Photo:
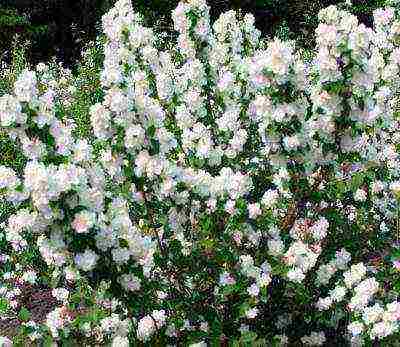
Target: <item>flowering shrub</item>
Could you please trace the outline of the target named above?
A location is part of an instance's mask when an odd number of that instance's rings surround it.
[[[230,10],[211,25],[207,4],[202,0],[182,1],[173,12],[174,26],[179,35],[176,44],[164,41],[150,29],[142,26],[129,1],[119,0],[103,18],[104,58],[98,90],[91,91],[67,71],[39,64],[35,71],[27,69],[20,74],[11,93],[0,96],[0,126],[21,149],[27,161],[19,174],[8,166],[0,166],[0,190],[5,200],[16,209],[2,226],[2,261],[4,268],[0,307],[10,317],[18,313],[21,323],[19,338],[61,342],[72,337],[89,344],[110,343],[114,346],[141,345],[295,345],[361,345],[383,339],[387,345],[399,338],[400,310],[398,273],[400,254],[396,241],[399,230],[400,168],[397,100],[400,59],[400,21],[395,10],[389,7],[374,12],[375,29],[368,29],[347,12],[332,6],[320,11],[313,59],[308,61],[292,42],[262,40],[251,15],[241,16]],[[41,325],[30,319],[30,313],[18,303],[21,282],[48,288],[58,305],[48,312]],[[85,115],[75,98],[90,94],[97,100],[87,107],[90,127],[85,137],[76,127]],[[7,347],[12,341],[5,335],[0,341]]]

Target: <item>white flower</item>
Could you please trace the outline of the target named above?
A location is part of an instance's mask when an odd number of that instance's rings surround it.
[[[363,189],[357,189],[357,190],[354,195],[354,199],[357,201],[365,201],[367,197],[367,194],[365,190]]]
[[[0,347],[11,347],[13,346],[12,339],[11,341],[8,337],[4,336],[0,336]]]
[[[400,302],[396,301],[390,302],[392,303],[387,304],[387,311],[385,311],[383,319],[386,320],[396,322],[396,321],[400,321]]]
[[[345,296],[347,292],[347,288],[343,286],[336,286],[330,293],[330,295],[333,301],[338,302],[342,301]]]
[[[295,150],[300,146],[300,142],[297,136],[295,135],[293,136],[288,136],[283,139],[283,141],[284,145],[287,150]]]
[[[262,273],[260,277],[257,280],[257,284],[261,287],[265,287],[269,285],[269,284],[272,280],[269,274],[263,273]]]
[[[332,298],[328,296],[329,297],[324,298],[320,298],[316,304],[316,306],[319,310],[323,311],[324,310],[328,310],[331,306],[333,302]]]
[[[203,332],[208,332],[209,330],[209,326],[207,322],[201,322],[200,325],[200,330],[205,331]]]
[[[119,281],[124,289],[127,291],[136,291],[140,290],[141,286],[141,282],[140,279],[132,274],[123,274],[119,279]]]
[[[288,71],[293,59],[292,52],[292,48],[289,44],[278,39],[274,39],[276,40],[270,42],[267,49],[265,56],[263,57],[265,60],[266,66],[271,69],[272,72],[278,75],[285,75]]]
[[[262,212],[260,208],[260,204],[258,203],[253,203],[248,205],[249,218],[253,219],[257,218],[257,216],[261,215]]]
[[[134,148],[140,149],[143,144],[145,140],[145,130],[139,125],[133,125],[126,129],[125,136],[125,147],[129,149]]]
[[[21,105],[15,97],[8,94],[6,94],[0,97],[0,126],[4,127],[8,127],[13,125],[16,121],[23,123],[27,120],[25,118],[25,121],[22,112],[21,114],[22,109]]]
[[[309,336],[305,336],[301,338],[301,342],[305,345],[316,346],[321,346],[326,342],[326,338],[324,332],[318,332],[320,333],[314,332],[312,332]]]
[[[234,214],[236,210],[235,207],[236,202],[233,200],[228,200],[225,205],[225,211],[230,214]]]
[[[351,256],[344,248],[339,251],[336,252],[335,265],[339,270],[344,270],[347,266],[348,262],[351,260]]]
[[[227,272],[221,273],[219,281],[220,285],[224,286],[225,285],[232,285],[236,283],[236,281],[234,277],[229,273]]]
[[[90,228],[92,228],[95,222],[95,216],[94,214],[87,211],[83,211],[77,214],[76,214],[74,219],[71,225],[74,230],[78,233],[86,233],[88,232]]]
[[[260,290],[257,284],[255,283],[254,283],[249,287],[248,287],[247,291],[249,294],[250,295],[256,297],[259,295]]]
[[[45,72],[43,71],[47,70],[48,66],[45,63],[41,62],[37,64],[36,67],[36,71],[39,72]]]
[[[200,342],[188,345],[190,346],[188,347],[207,347],[207,343],[203,341]]]
[[[400,181],[395,181],[390,184],[390,190],[397,196],[399,196],[400,194]]]
[[[64,307],[58,307],[52,311],[47,314],[46,319],[46,324],[47,326],[50,330],[52,336],[56,338],[59,336],[59,329],[62,329],[64,326],[69,320],[69,316],[64,314]]]
[[[78,162],[84,161],[88,161],[90,160],[92,155],[91,151],[91,147],[86,139],[81,139],[76,142],[74,150],[74,160]]]
[[[377,9],[373,12],[374,24],[377,26],[381,26],[389,24],[389,23],[392,19],[394,16],[394,10],[395,9],[387,7],[389,8],[381,9]]]
[[[22,277],[23,280],[31,284],[35,284],[37,279],[37,274],[36,272],[32,270],[25,271]]]
[[[364,308],[362,316],[364,322],[368,325],[372,323],[374,323],[380,320],[384,312],[383,308],[377,303],[373,306],[367,307]]]
[[[359,263],[355,265],[352,265],[349,271],[347,271],[343,274],[346,287],[350,288],[355,284],[361,281],[362,279],[366,274],[366,268],[363,263]]]
[[[152,316],[155,321],[156,321],[157,327],[158,328],[159,328],[165,325],[166,319],[166,314],[165,310],[156,310],[152,311]]]
[[[246,317],[249,319],[253,319],[258,315],[259,311],[257,308],[251,308],[246,311]]]
[[[267,242],[268,246],[268,252],[273,256],[278,256],[283,254],[284,252],[284,244],[282,240],[280,239],[272,239]]]
[[[317,273],[317,278],[318,282],[324,285],[327,285],[334,274],[336,273],[337,269],[334,263],[330,262],[331,263],[321,265],[318,270]]]
[[[230,85],[232,85],[234,81],[234,76],[230,71],[226,71],[221,78],[218,83],[218,88],[222,91],[224,91],[228,89]]]
[[[85,336],[90,336],[91,328],[92,330],[91,325],[91,323],[89,322],[84,322],[86,323],[82,324],[81,329],[85,334]]]
[[[392,334],[397,330],[398,330],[398,325],[392,322],[386,322],[382,321],[375,324],[373,326],[370,332],[370,336],[372,340],[376,338],[381,339]]]
[[[64,270],[66,280],[74,282],[77,278],[77,272],[71,267],[66,267]]]
[[[139,320],[137,330],[137,336],[139,340],[146,341],[154,332],[156,330],[155,321],[151,316],[147,315]]]
[[[37,96],[36,81],[37,83],[36,77],[36,73],[27,69],[22,71],[14,85],[14,92],[17,97],[19,101],[25,102],[29,102],[33,100]]]
[[[307,244],[306,244],[301,241],[294,241],[286,253],[284,259],[286,264],[290,265],[294,265],[300,268],[301,272],[306,272],[316,265],[319,254],[318,252],[317,254],[318,248],[315,252],[309,248]]]
[[[290,270],[289,271],[287,274],[288,279],[291,281],[300,283],[304,280],[305,276],[305,274],[299,268],[295,268]]]
[[[52,296],[58,300],[58,301],[66,302],[69,296],[69,292],[67,289],[63,288],[54,288],[52,291]]]
[[[129,340],[127,337],[117,336],[114,338],[113,338],[111,346],[114,347],[130,347]]]
[[[262,198],[261,203],[268,208],[270,208],[274,205],[275,205],[279,197],[279,193],[277,190],[273,189],[268,189],[264,194]]]
[[[372,183],[371,190],[374,194],[377,194],[381,192],[384,188],[384,183],[380,181],[375,181]]]
[[[112,259],[118,264],[123,264],[128,262],[132,254],[131,250],[127,248],[117,247],[112,249]]]
[[[328,220],[324,217],[321,217],[310,229],[310,231],[315,239],[319,241],[325,238],[327,234],[329,226],[329,224]]]
[[[354,336],[360,335],[364,330],[364,326],[363,323],[359,322],[352,322],[347,326],[347,330]]]
[[[98,138],[103,140],[108,138],[110,135],[110,122],[111,114],[109,110],[105,108],[102,104],[98,103],[91,106],[89,111],[91,123],[93,129],[94,135]]]
[[[88,249],[86,249],[84,253],[79,253],[75,256],[75,260],[76,266],[84,271],[92,271],[95,266],[99,257],[96,253]]]

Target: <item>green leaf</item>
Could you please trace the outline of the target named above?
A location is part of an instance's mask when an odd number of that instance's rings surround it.
[[[9,308],[9,306],[8,301],[4,298],[0,298],[0,312],[6,312]]]
[[[250,309],[250,305],[246,302],[245,302],[240,306],[239,310],[240,316],[245,316],[246,312]]]
[[[257,338],[257,334],[254,332],[250,331],[247,331],[242,334],[242,341],[245,343],[251,343],[255,342]]]
[[[364,180],[364,176],[363,173],[358,173],[354,174],[351,180],[350,187],[350,189],[354,192],[362,185]]]
[[[31,316],[31,314],[29,310],[27,308],[23,307],[22,307],[20,311],[19,310],[18,318],[23,321],[29,321]]]
[[[46,336],[46,337],[43,342],[43,347],[51,347],[55,344],[53,344],[53,340],[51,336]]]
[[[346,184],[342,181],[338,181],[336,185],[337,189],[338,198],[344,197],[343,196],[347,189],[346,188]]]

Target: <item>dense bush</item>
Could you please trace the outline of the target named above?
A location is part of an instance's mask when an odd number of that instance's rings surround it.
[[[19,330],[10,332],[16,344],[24,345],[27,339],[65,344],[74,337],[80,345],[110,343],[114,346],[143,345],[292,345],[370,345],[377,341],[393,347],[400,336],[399,229],[400,176],[398,103],[400,56],[400,13],[389,7],[374,11],[374,29],[368,28],[345,10],[332,6],[320,11],[313,53],[296,48],[295,42],[263,38],[252,15],[228,11],[211,23],[209,8],[203,0],[180,2],[172,15],[176,36],[145,27],[128,0],[120,0],[102,19],[103,36],[87,47],[76,74],[53,62],[13,74],[13,69],[3,69],[0,103],[0,125],[10,152],[20,149],[20,156],[0,166],[0,191],[3,197],[0,246],[3,284],[0,288],[0,309],[9,322],[19,322]],[[29,299],[21,303],[20,297],[33,289],[48,291],[55,302],[44,314],[43,324],[30,312]],[[7,336],[0,339],[7,347],[11,342]]]

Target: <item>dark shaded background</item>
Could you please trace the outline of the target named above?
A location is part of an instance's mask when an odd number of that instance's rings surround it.
[[[94,39],[101,29],[99,24],[102,16],[113,4],[116,0],[0,0],[0,59],[10,61],[13,44],[30,40],[27,59],[30,63],[35,64],[42,61],[47,61],[54,55],[67,66],[73,68],[80,55],[81,49],[86,42]],[[336,0],[212,0],[208,0],[211,10],[212,21],[216,19],[221,13],[230,9],[241,9],[245,12],[250,12],[254,14],[256,19],[256,26],[266,35],[274,35],[283,31],[288,38],[296,38],[305,47],[312,48],[314,44],[313,33],[318,22],[317,15],[319,10],[329,5],[340,3]],[[161,30],[171,30],[170,12],[177,6],[178,0],[133,0],[134,8],[143,14],[147,25],[153,25],[157,21]],[[372,20],[372,11],[383,4],[384,0],[353,0],[353,11],[365,25],[371,26]],[[16,39],[15,34],[19,34]]]

